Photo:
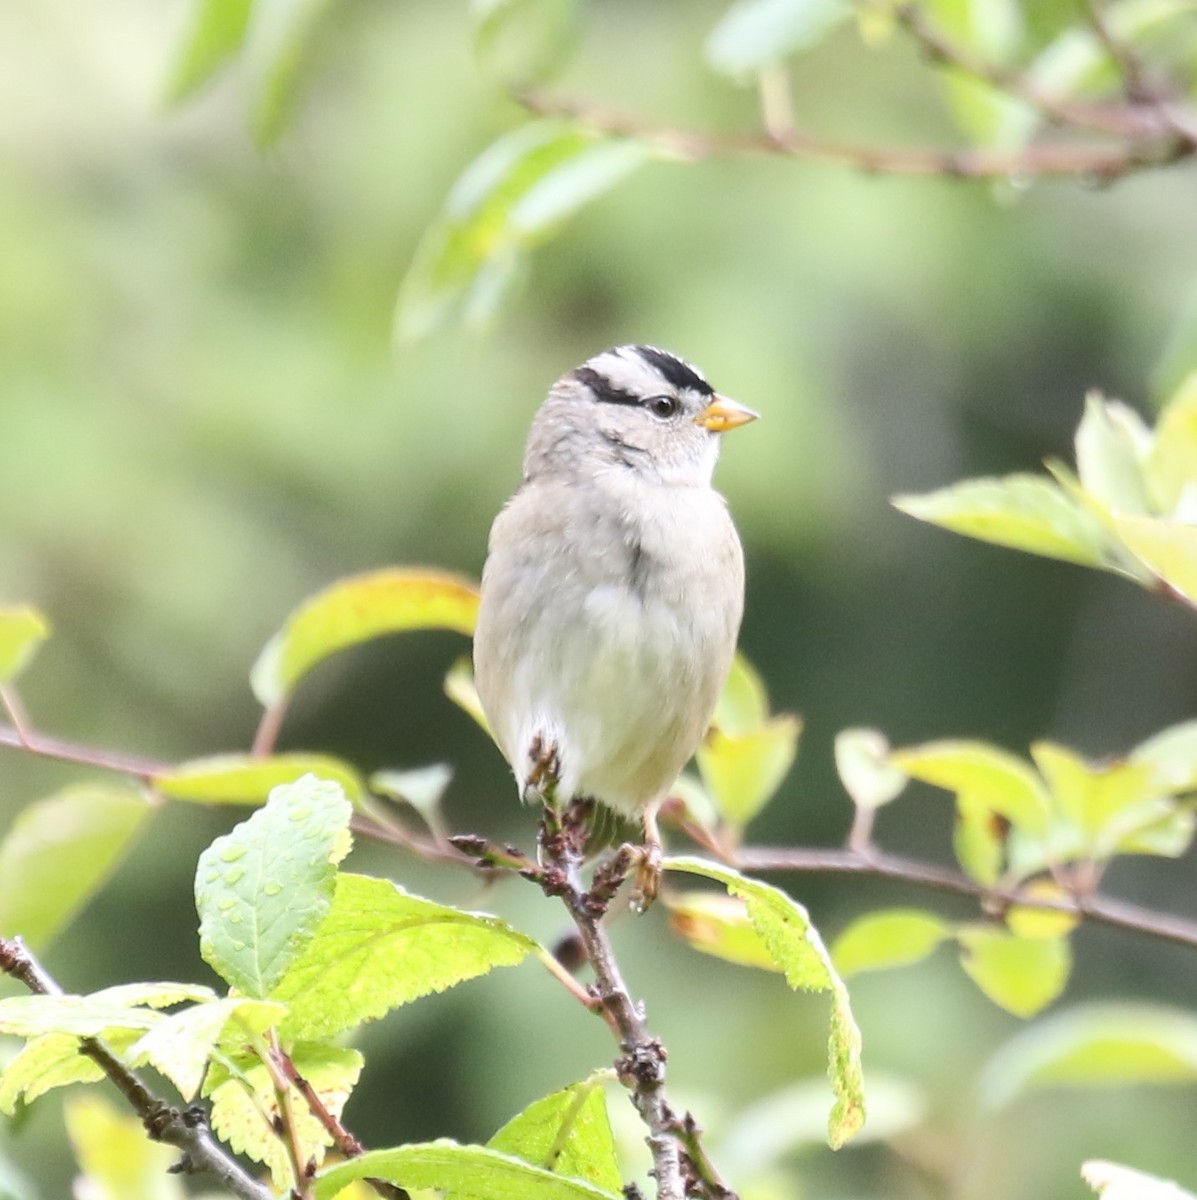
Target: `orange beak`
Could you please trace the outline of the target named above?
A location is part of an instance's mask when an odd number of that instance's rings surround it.
[[[712,432],[725,432],[759,418],[759,413],[727,397],[716,394],[711,401],[694,420]]]

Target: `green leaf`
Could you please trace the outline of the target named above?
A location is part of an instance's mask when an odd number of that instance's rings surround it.
[[[942,942],[952,937],[952,926],[933,913],[915,909],[890,909],[867,914],[853,921],[838,937],[832,947],[832,958],[842,977],[869,970],[880,970],[914,964],[929,956]]]
[[[746,657],[737,651],[727,680],[721,692],[711,722],[729,735],[740,735],[757,731],[769,722],[770,716],[768,695],[762,678]]]
[[[558,66],[576,40],[577,24],[577,0],[471,0],[475,53],[487,75],[500,84],[510,87],[542,80]]]
[[[11,607],[0,607],[0,684],[10,683],[25,670],[40,646],[50,635],[50,625],[46,617],[32,606],[23,605]]]
[[[984,804],[963,795],[958,797],[956,819],[953,829],[953,849],[962,867],[971,878],[987,886],[995,886],[1003,871],[1010,832],[1002,819]]]
[[[98,1082],[106,1077],[102,1068],[92,1059],[80,1053],[78,1038],[69,1034],[51,1033],[29,1039],[26,1044],[8,1063],[0,1074],[0,1115],[13,1116],[19,1102],[30,1104],[50,1090],[78,1083]],[[139,1031],[125,1031],[123,1044],[131,1044],[139,1035]],[[109,1048],[119,1052],[122,1042],[109,1036]]]
[[[304,1038],[327,1037],[381,1016],[393,1008],[483,974],[497,966],[514,965],[539,949],[537,943],[493,916],[466,912],[411,895],[389,881],[344,873],[337,878],[335,899],[329,912],[304,951],[273,990],[271,997],[288,1003],[292,1012],[283,1027],[286,1036]]]
[[[843,0],[739,0],[726,13],[709,35],[705,48],[706,61],[714,71],[738,81],[746,81],[763,68],[779,63],[794,54],[817,46],[836,28],[853,16],[853,6]]]
[[[1154,441],[1147,465],[1147,475],[1157,510],[1164,515],[1172,515],[1180,508],[1190,512],[1197,489],[1197,370],[1190,370],[1163,409],[1157,422]]]
[[[488,1143],[488,1147],[557,1174],[584,1180],[599,1189],[618,1194],[622,1188],[622,1179],[607,1110],[605,1091],[600,1078],[592,1077],[536,1101],[500,1129]]]
[[[1197,606],[1197,526],[1157,518],[1127,518],[1116,519],[1116,528],[1119,536],[1132,553],[1164,584],[1191,605]]]
[[[166,89],[168,102],[179,102],[195,94],[235,57],[244,42],[253,0],[193,0],[190,21],[179,46]]]
[[[989,1108],[1000,1108],[1033,1091],[1053,1087],[1123,1087],[1132,1085],[1192,1083],[1197,1080],[1197,1018],[1187,1012],[1155,1005],[1123,1003],[1097,1003],[1070,1008],[1039,1021],[1012,1037],[989,1059],[978,1080],[979,1095]]]
[[[126,1061],[133,1066],[148,1063],[171,1081],[185,1100],[191,1101],[198,1092],[214,1049],[232,1021],[249,1036],[262,1033],[282,1020],[287,1010],[282,1004],[243,997],[230,997],[197,1004],[171,1015],[144,1034],[129,1050]]]
[[[1099,520],[1052,482],[1035,475],[1017,474],[1005,477],[969,480],[923,495],[903,495],[892,498],[895,507],[916,518],[985,541],[1049,557],[1093,567],[1111,567],[1116,564],[1108,535]]]
[[[670,928],[697,950],[736,964],[777,972],[782,969],[755,929],[743,900],[727,894],[704,890],[662,894],[662,899],[669,911]]]
[[[401,771],[387,770],[376,772],[370,778],[369,785],[372,793],[389,797],[397,802],[406,804],[418,813],[431,830],[446,832],[441,813],[441,800],[453,776],[453,769],[446,763],[436,763],[424,767]]]
[[[361,777],[351,765],[330,756],[306,753],[288,753],[259,758],[249,754],[226,754],[187,761],[152,779],[153,788],[170,799],[205,804],[234,804],[261,805],[275,787],[293,782],[308,774],[339,785],[357,809],[364,801],[366,789]]]
[[[556,228],[579,208],[607,192],[652,155],[648,144],[628,138],[613,138],[564,120],[541,120],[525,124],[495,142],[465,170],[451,190],[444,209],[424,237],[398,295],[395,322],[396,338],[415,341],[443,323],[452,307],[461,304],[468,318],[478,325],[491,318],[524,253],[553,234]]]
[[[1025,898],[1064,904],[1068,906],[1067,910],[1043,908],[1028,904],[1012,905],[1005,913],[1005,921],[1011,932],[1019,937],[1057,938],[1069,934],[1080,922],[1080,914],[1075,911],[1075,898],[1064,888],[1051,879],[1034,879],[1019,891]]]
[[[797,716],[782,714],[751,733],[732,735],[713,725],[697,750],[696,760],[703,783],[723,820],[733,827],[742,828],[758,814],[778,790],[796,759],[802,723]]]
[[[896,751],[889,757],[892,763],[911,777],[955,793],[960,804],[975,804],[1001,816],[1016,826],[1038,833],[1046,832],[1050,810],[1049,799],[1042,780],[1024,760],[987,743],[965,740],[943,740]]]
[[[1032,744],[1031,753],[1061,810],[1083,831],[1087,848],[1098,857],[1111,853],[1127,829],[1136,827],[1145,808],[1151,822],[1158,818],[1160,797],[1156,771],[1151,763],[1126,761],[1092,766],[1068,747],[1045,741]]]
[[[1154,735],[1135,748],[1128,757],[1131,762],[1148,764],[1155,772],[1159,786],[1170,793],[1182,793],[1197,789],[1197,720],[1190,720],[1170,727]]]
[[[253,93],[253,132],[260,145],[270,145],[281,135],[291,117],[302,74],[312,48],[317,42],[316,34],[328,19],[335,0],[254,0],[245,41],[245,49]]]
[[[91,1200],[186,1200],[186,1192],[178,1177],[170,1172],[179,1155],[176,1148],[149,1140],[144,1123],[136,1116],[119,1110],[106,1098],[94,1093],[71,1097],[64,1105],[65,1124],[81,1174],[75,1181],[73,1195]]]
[[[127,787],[80,783],[30,805],[20,812],[0,844],[0,936],[21,935],[33,949],[44,947],[100,889],[126,855],[153,810],[145,794]]]
[[[1003,930],[985,926],[976,926],[959,930],[957,935],[962,949],[962,966],[984,994],[1001,1007],[1019,1017],[1032,1017],[1057,998],[1065,987],[1071,968],[1071,951],[1067,938],[1022,938]]]
[[[471,717],[493,741],[493,736],[479,697],[474,679],[472,662],[469,656],[463,656],[455,662],[446,675],[443,686],[446,696]]]
[[[829,1121],[829,1144],[837,1149],[858,1132],[865,1120],[860,1033],[852,1015],[847,991],[806,911],[782,891],[767,884],[746,877],[733,870],[696,857],[668,857],[663,868],[698,875],[721,882],[733,896],[742,897],[757,934],[783,972],[790,988],[831,993],[832,1007],[828,1074],[836,1099]]]
[[[1077,464],[1081,485],[1114,515],[1146,515],[1150,510],[1144,464],[1151,445],[1151,435],[1135,412],[1116,401],[1108,401],[1099,392],[1090,392],[1086,398],[1085,411],[1075,438]]]
[[[264,999],[302,952],[331,908],[336,876],[335,858],[343,851],[352,810],[339,785],[307,776],[273,790],[265,806],[211,845],[200,857],[196,877],[196,901],[200,919],[200,950],[205,960],[232,986],[249,996]]]
[[[441,1141],[373,1151],[331,1167],[315,1177],[315,1200],[332,1200],[353,1181],[364,1178],[380,1178],[406,1189],[434,1189],[486,1196],[488,1200],[621,1200],[621,1193],[599,1188],[587,1182],[558,1175],[491,1148]]]
[[[834,751],[836,769],[843,786],[858,808],[875,809],[891,801],[904,790],[908,782],[908,776],[890,761],[890,746],[884,735],[877,730],[861,728],[843,730],[835,736]]]
[[[276,1187],[281,1190],[294,1183],[290,1158],[273,1124],[280,1117],[279,1102],[270,1076],[263,1063],[246,1057],[236,1062],[234,1074],[218,1063],[213,1065],[204,1083],[204,1095],[211,1100],[210,1124],[214,1132],[235,1151],[269,1167]],[[300,1075],[309,1083],[329,1113],[338,1118],[361,1072],[363,1057],[357,1050],[320,1044],[301,1043],[290,1048],[289,1054]],[[291,1124],[301,1151],[301,1161],[320,1164],[333,1137],[312,1113],[306,1100],[292,1084],[288,1089],[293,1117]]]
[[[1176,1183],[1133,1169],[1103,1160],[1090,1160],[1081,1165],[1081,1174],[1086,1183],[1105,1200],[1197,1200],[1193,1193],[1179,1187]]]
[[[430,569],[407,569],[393,568],[342,579],[311,598],[295,610],[263,650],[253,668],[250,679],[256,697],[263,706],[272,707],[286,700],[306,674],[322,661],[341,650],[373,638],[415,629],[449,629],[471,636],[476,622],[478,602],[477,585],[464,577]]]

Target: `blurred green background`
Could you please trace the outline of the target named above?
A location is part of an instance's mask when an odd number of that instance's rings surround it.
[[[951,735],[983,737],[1022,752],[1033,737],[1055,737],[1094,755],[1114,754],[1197,708],[1197,631],[1189,615],[1111,578],[957,539],[897,514],[886,497],[1067,456],[1086,389],[1097,386],[1149,412],[1160,362],[1197,285],[1197,210],[1192,169],[1146,174],[1102,191],[1071,183],[1018,187],[877,178],[793,161],[650,165],[534,255],[524,285],[487,334],[451,328],[396,352],[390,334],[394,295],[419,239],[462,167],[519,117],[473,64],[466,4],[360,0],[324,27],[293,127],[272,150],[254,147],[238,71],[177,110],[161,100],[188,10],[182,0],[41,0],[0,8],[0,599],[39,604],[56,626],[23,690],[36,724],[53,733],[172,760],[248,746],[258,714],[246,678],[257,652],[296,602],[339,576],[391,562],[480,571],[490,519],[516,482],[526,424],[552,379],[609,344],[645,340],[677,351],[766,418],[728,442],[719,475],[746,542],[750,589],[741,646],[762,669],[776,705],[807,717],[801,761],[752,840],[813,844],[840,840],[851,816],[831,766],[831,738],[844,725],[878,725],[898,744]],[[791,1195],[1049,1199],[1088,1194],[1076,1173],[1083,1157],[1111,1157],[1196,1185],[1188,1092],[1049,1093],[993,1116],[978,1111],[975,1072],[1020,1024],[982,999],[945,952],[923,967],[853,981],[869,1072],[903,1077],[924,1090],[929,1117],[898,1148],[806,1149],[792,1162]],[[608,1033],[528,965],[402,1010],[366,1032],[367,1072],[347,1121],[369,1145],[440,1136],[482,1141],[523,1105],[611,1060]],[[672,943],[657,912],[616,927],[627,970],[671,1052],[672,1087],[718,1138],[752,1100],[824,1069],[825,1004]],[[448,761],[458,770],[447,803],[453,826],[529,843],[533,833],[497,753],[440,691],[443,671],[466,646],[449,635],[414,635],[343,655],[303,686],[280,745],[330,751],[370,769]],[[196,950],[190,886],[197,852],[235,817],[177,807],[161,812],[125,868],[46,958],[71,991],[139,978],[211,979]],[[700,47],[722,4],[594,2],[566,85],[632,109],[714,127],[752,126],[753,100],[705,71]],[[867,58],[844,37],[803,62],[795,77],[800,119],[843,134],[899,143],[952,137],[933,110],[934,84],[911,52]],[[1183,950],[1086,927],[1065,1004],[1098,996],[1190,1001],[1197,965]],[[497,910],[551,942],[558,915],[527,887],[490,890],[367,846],[356,863],[442,899]],[[809,877],[785,881],[829,936],[872,904],[928,901],[908,888]],[[46,1199],[67,1194],[70,1174],[53,1098],[38,1105],[7,1145]],[[931,858],[950,852],[950,801],[922,791],[880,815],[881,841]],[[1116,866],[1108,890],[1191,912],[1191,860]],[[0,768],[0,828],[26,803],[85,773],[5,750]]]

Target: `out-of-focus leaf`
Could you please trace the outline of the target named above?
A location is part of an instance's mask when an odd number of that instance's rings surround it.
[[[270,145],[280,136],[290,118],[310,51],[317,41],[316,34],[326,22],[336,0],[254,0],[245,37],[245,55],[251,80],[252,96],[252,127],[259,145]]]
[[[202,956],[228,983],[249,997],[265,998],[311,940],[332,906],[337,860],[347,849],[347,831],[352,809],[339,785],[306,775],[296,782],[275,787],[264,807],[216,841],[200,856],[195,883],[196,903],[200,918],[200,947]]]
[[[446,695],[475,721],[493,740],[493,736],[479,697],[474,679],[472,663],[468,656],[463,656],[456,661],[446,675],[443,686]]]
[[[274,989],[271,997],[288,1003],[291,1011],[283,1027],[285,1036],[303,1038],[328,1037],[381,1016],[393,1008],[484,974],[497,966],[514,965],[540,949],[537,943],[497,918],[452,908],[409,894],[389,881],[343,873],[337,879],[333,906],[303,952]]]
[[[670,928],[698,950],[736,964],[777,972],[782,969],[761,939],[752,923],[743,900],[727,894],[710,891],[691,891],[665,894],[662,898],[670,913]]]
[[[542,80],[559,65],[576,40],[577,22],[577,0],[471,0],[475,53],[488,76],[507,87]]]
[[[832,958],[841,975],[847,977],[862,971],[888,969],[917,963],[928,956],[944,941],[952,937],[952,926],[934,913],[915,909],[890,909],[867,914],[853,921],[836,939],[832,947]]]
[[[826,1082],[820,1078],[798,1080],[737,1110],[729,1128],[718,1140],[718,1166],[726,1179],[757,1178],[763,1170],[794,1151],[819,1145],[826,1139]],[[869,1120],[856,1139],[855,1145],[888,1141],[920,1123],[926,1108],[925,1097],[914,1084],[898,1078],[870,1073],[868,1092]]]
[[[968,536],[1028,552],[1088,566],[1108,568],[1116,564],[1109,537],[1099,520],[1052,482],[1035,475],[1017,474],[1005,477],[968,480],[924,495],[905,495],[894,497],[892,503],[908,515]]]
[[[38,610],[30,606],[0,607],[0,684],[10,683],[28,666],[41,644],[50,634],[50,625],[46,617]]]
[[[449,629],[471,636],[476,622],[478,599],[477,585],[466,578],[439,570],[391,568],[342,579],[300,605],[262,651],[251,672],[251,683],[257,700],[268,708],[285,700],[309,671],[332,654],[373,638],[416,629]]]
[[[1150,433],[1133,411],[1115,401],[1108,401],[1099,392],[1091,392],[1086,398],[1085,410],[1075,438],[1077,466],[1081,485],[1114,515],[1147,515],[1150,510],[1147,485],[1144,475],[1144,461],[1151,445]]]
[[[395,332],[399,340],[417,340],[442,323],[453,306],[459,303],[476,324],[490,319],[524,252],[551,236],[556,227],[583,205],[607,192],[652,155],[649,144],[629,138],[612,138],[563,120],[540,120],[522,126],[493,143],[457,180],[442,212],[423,238],[401,287],[396,309]]]
[[[971,878],[987,886],[992,886],[997,883],[1005,862],[1007,841],[1010,832],[1004,820],[985,805],[965,796],[959,796],[957,802],[957,812],[953,830],[953,848],[960,865]]]
[[[769,704],[767,691],[760,675],[746,657],[737,652],[727,680],[720,694],[711,722],[728,734],[743,734],[756,731],[769,721]]]
[[[1136,557],[1146,565],[1156,577],[1191,605],[1197,606],[1197,525],[1183,524],[1176,521],[1144,517],[1117,518],[1116,525],[1119,536]]]
[[[960,929],[957,936],[962,948],[961,960],[965,971],[992,1001],[1016,1016],[1031,1017],[1059,997],[1066,985],[1071,967],[1071,951],[1067,938],[1021,938],[1003,930],[985,926]]]
[[[1081,1165],[1081,1174],[1086,1183],[1105,1200],[1197,1200],[1193,1193],[1182,1188],[1175,1183],[1128,1167],[1102,1160],[1091,1160]]]
[[[1017,0],[922,0],[926,15],[939,32],[960,48],[975,52],[990,63],[997,64],[1008,61],[1016,54],[1023,40],[1024,30],[1023,16]]]
[[[828,1140],[834,1150],[858,1133],[865,1119],[860,1032],[851,1012],[847,989],[835,969],[827,949],[804,908],[779,889],[709,861],[693,857],[669,857],[664,862],[665,869],[699,875],[722,883],[730,894],[743,899],[756,932],[793,989],[831,992],[832,1003],[828,1075],[837,1099],[829,1119]]]
[[[1094,845],[1118,830],[1120,822],[1131,809],[1158,799],[1159,791],[1156,772],[1150,763],[1125,761],[1107,765],[1091,765],[1069,748],[1055,743],[1040,741],[1032,745],[1031,754],[1059,806],[1085,833]]]
[[[738,0],[726,13],[709,35],[705,47],[705,57],[712,70],[736,80],[747,80],[763,68],[783,61],[795,53],[813,48],[853,15],[853,6],[843,0]]]
[[[133,1067],[147,1062],[173,1083],[185,1101],[191,1101],[197,1094],[214,1048],[231,1021],[245,1031],[247,1037],[262,1032],[281,1021],[287,1010],[282,1004],[243,997],[228,997],[197,1004],[169,1016],[145,1033],[128,1051],[127,1060]]]
[[[1176,807],[1160,800],[1149,809],[1140,810],[1135,814],[1136,820],[1130,827],[1120,830],[1114,849],[1118,854],[1144,854],[1175,858],[1181,857],[1192,843],[1197,826],[1197,816],[1190,802]]]
[[[723,820],[733,827],[742,828],[754,818],[775,794],[796,759],[802,726],[801,720],[793,715],[783,713],[752,732],[738,735],[729,734],[713,725],[696,753],[696,761],[704,784]]]
[[[1197,720],[1191,720],[1170,727],[1154,735],[1135,748],[1128,757],[1131,762],[1149,764],[1155,772],[1160,787],[1170,792],[1179,793],[1197,789]]]
[[[1080,923],[1080,917],[1076,912],[1042,908],[1026,905],[1014,905],[1005,913],[1007,927],[1018,937],[1041,937],[1058,938],[1068,934]],[[1065,903],[1071,900],[1069,893],[1058,884],[1050,880],[1033,880],[1022,890],[1028,898]]]
[[[890,761],[890,745],[882,732],[872,729],[845,729],[836,735],[834,746],[835,765],[841,782],[858,808],[875,809],[893,800],[908,784],[908,776]]]
[[[1197,370],[1190,370],[1164,407],[1157,422],[1154,442],[1147,464],[1148,483],[1158,512],[1171,516],[1180,507],[1189,508],[1192,502],[1185,499],[1197,491]]]
[[[252,0],[193,0],[188,26],[181,40],[166,88],[168,102],[179,102],[193,95],[237,55],[244,41],[250,14]]]
[[[0,845],[0,936],[21,935],[34,949],[45,946],[91,898],[120,864],[153,810],[145,794],[127,787],[80,783],[30,805],[19,813]]]
[[[374,773],[369,780],[371,792],[406,804],[416,811],[432,831],[444,831],[444,824],[441,814],[441,802],[445,791],[453,776],[453,768],[444,763],[435,763],[424,767],[407,770],[385,770]]]
[[[983,146],[1015,149],[1025,145],[1040,123],[1039,113],[1033,106],[973,76],[953,68],[945,72],[943,81],[949,109],[956,125],[973,143]]]
[[[536,1101],[500,1129],[488,1142],[488,1147],[563,1176],[578,1178],[608,1192],[621,1193],[622,1179],[607,1110],[605,1090],[600,1079],[593,1077]]]
[[[1035,57],[1027,71],[1027,79],[1039,93],[1058,99],[1065,99],[1106,89],[1117,80],[1117,71],[1106,49],[1091,29],[1076,25],[1069,25]]]
[[[314,1179],[316,1200],[334,1200],[349,1183],[360,1178],[380,1178],[409,1190],[427,1188],[487,1197],[491,1200],[621,1200],[622,1193],[605,1190],[585,1181],[556,1174],[489,1147],[463,1145],[442,1139],[435,1142],[372,1151],[329,1168]]]
[[[1156,1005],[1101,1003],[1074,1007],[1041,1020],[1009,1039],[990,1059],[978,1079],[978,1092],[988,1108],[999,1108],[1034,1090],[1060,1086],[1093,1087],[1145,1084],[1192,1083],[1197,1080],[1197,1018],[1187,1012]]]
[[[89,1093],[69,1098],[64,1105],[65,1125],[82,1175],[75,1183],[75,1195],[86,1200],[185,1200],[185,1189],[171,1169],[178,1157],[176,1148],[150,1140],[143,1123],[136,1115],[119,1110],[107,1099],[97,1094]]]
[[[1033,832],[1046,831],[1050,809],[1048,796],[1040,777],[1025,761],[995,746],[982,742],[963,740],[945,740],[894,751],[890,761],[911,777],[955,793],[959,800],[978,804],[1018,826]]]
[[[273,1125],[280,1117],[278,1097],[267,1069],[258,1061],[248,1058],[237,1062],[237,1075],[215,1063],[204,1082],[204,1095],[211,1100],[210,1120],[213,1131],[235,1151],[269,1167],[276,1187],[281,1191],[294,1183],[289,1154]],[[300,1043],[289,1049],[290,1056],[301,1076],[309,1083],[329,1113],[338,1118],[360,1074],[364,1058],[357,1050],[320,1044]],[[333,1137],[315,1116],[293,1084],[289,1088],[292,1113],[291,1126],[301,1151],[301,1162],[321,1163]]]
[[[350,764],[329,756],[304,753],[288,753],[258,758],[247,754],[230,754],[190,760],[151,780],[155,790],[171,799],[206,804],[263,804],[274,787],[293,782],[308,774],[339,784],[356,808],[362,805],[366,790],[360,775]]]

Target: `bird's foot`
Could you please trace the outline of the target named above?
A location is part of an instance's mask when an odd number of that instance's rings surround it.
[[[557,787],[560,777],[560,758],[557,744],[538,733],[532,739],[528,749],[528,757],[531,767],[525,779],[523,797],[524,801],[539,800],[548,808],[555,808]]]
[[[634,888],[630,895],[630,905],[634,913],[641,914],[647,911],[658,896],[662,874],[663,849],[659,839],[649,836],[642,846],[635,848],[637,862]]]

